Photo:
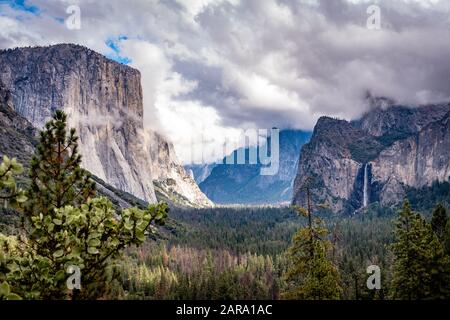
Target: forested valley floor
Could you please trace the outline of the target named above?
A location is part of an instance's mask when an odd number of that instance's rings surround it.
[[[298,216],[291,207],[234,207],[230,208],[198,209],[173,209],[170,214],[172,221],[170,228],[165,228],[161,233],[163,240],[156,242],[147,242],[143,247],[129,249],[121,271],[123,290],[117,293],[120,298],[143,299],[280,299],[286,288],[284,276],[290,264],[286,251],[292,242],[292,238],[299,228],[306,226],[307,219]],[[364,212],[358,215],[346,217],[325,212],[320,214],[330,232],[328,238],[332,245],[329,254],[332,261],[338,266],[343,299],[388,299],[392,280],[393,266],[393,256],[389,249],[394,239],[394,221],[397,216],[397,208],[386,209],[373,204]],[[450,193],[449,183],[434,185],[432,189],[409,193],[414,209],[420,210],[427,219],[431,220],[431,210],[426,209],[431,193],[435,195],[435,200],[448,201]],[[381,270],[381,290],[368,290],[366,283],[369,275],[366,268],[371,265],[378,265]]]
[[[450,299],[450,218],[447,213],[450,201],[450,181],[436,182],[419,190],[410,189],[403,204],[388,208],[373,203],[351,215],[333,214],[328,206],[308,197],[308,207],[217,207],[205,209],[184,209],[162,202],[150,205],[137,201],[134,206],[124,209],[96,189],[96,183],[88,172],[81,168],[81,157],[78,153],[78,139],[75,130],[66,130],[67,116],[63,111],[57,111],[42,133],[26,174],[17,159],[4,156],[0,168],[0,299],[74,299],[189,299],[193,300],[216,299],[332,299],[406,299],[410,300],[433,299]],[[69,282],[68,273],[74,275],[75,282]]]

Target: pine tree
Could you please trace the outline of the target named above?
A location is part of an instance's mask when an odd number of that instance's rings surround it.
[[[433,212],[431,223],[432,228],[435,233],[440,241],[443,242],[445,237],[446,227],[448,219],[445,207],[441,203],[436,206],[436,207]]]
[[[3,161],[0,165],[0,204],[6,207],[9,205],[16,207],[23,203],[27,200],[25,193],[22,189],[17,187],[16,179],[15,178],[23,172],[23,168],[21,164],[19,164],[15,158],[11,159],[6,156],[3,157]]]
[[[444,248],[430,226],[420,214],[412,212],[409,204],[406,200],[395,224],[395,241],[391,247],[394,257],[394,261],[392,287],[392,295],[394,299],[406,299],[410,300],[425,299],[440,299],[448,297],[449,293],[450,276],[449,271],[450,269],[449,258],[445,255]]]
[[[10,160],[7,156],[3,156],[3,161],[0,165],[0,204],[2,201],[4,206],[10,205],[17,207],[24,203],[26,200],[23,190],[17,187],[16,180],[16,176],[23,172],[23,167],[14,158]],[[5,237],[0,232],[0,300],[21,300],[20,296],[14,293],[10,285],[7,281],[7,275],[11,270],[11,255],[16,246],[14,237]]]
[[[316,300],[329,299],[339,299],[341,295],[342,290],[339,283],[340,282],[338,270],[331,260],[328,256],[331,245],[330,241],[326,240],[328,234],[321,219],[317,218],[313,220],[311,228],[307,227],[300,229],[294,237],[292,246],[288,249],[288,255],[292,264],[284,276],[289,288],[284,297],[290,299],[312,299]]]
[[[47,124],[41,134],[40,143],[32,160],[30,173],[31,185],[27,192],[29,200],[26,206],[26,221],[24,225],[27,237],[22,236],[18,249],[19,253],[15,260],[15,271],[7,275],[21,295],[27,298],[62,299],[68,298],[77,299],[94,299],[107,296],[113,288],[114,279],[117,275],[115,265],[126,247],[132,244],[139,245],[145,241],[147,232],[154,232],[153,224],[163,224],[167,214],[168,208],[166,204],[152,205],[145,210],[130,208],[117,213],[110,200],[103,198],[90,198],[95,194],[94,182],[90,179],[89,174],[80,167],[81,162],[75,130],[66,131],[66,115],[61,111],[57,111],[52,120]],[[81,277],[81,288],[68,288],[66,282],[70,265],[79,268]]]
[[[31,216],[53,214],[55,209],[63,208],[67,205],[77,206],[82,204],[95,195],[95,184],[90,177],[90,174],[80,167],[81,163],[81,155],[78,154],[78,138],[74,129],[67,130],[66,122],[67,118],[66,114],[62,111],[58,110],[54,115],[52,120],[47,123],[44,129],[40,134],[40,142],[34,155],[31,162],[30,176],[31,184],[27,191],[27,196],[30,200],[27,204],[25,212]]]
[[[448,219],[445,230],[443,242],[446,253],[450,256],[450,219]]]
[[[296,207],[297,214],[308,217],[308,225],[300,229],[294,237],[292,246],[289,248],[287,254],[291,261],[291,266],[285,274],[284,277],[288,285],[288,289],[283,296],[289,299],[303,299],[314,300],[337,299],[341,297],[342,291],[338,269],[333,263],[328,254],[332,246],[331,242],[327,239],[328,235],[328,231],[323,221],[319,218],[313,218],[312,204],[310,194],[310,180],[305,185],[307,200],[307,208]]]

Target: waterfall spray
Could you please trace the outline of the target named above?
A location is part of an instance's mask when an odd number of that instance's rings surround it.
[[[367,207],[368,205],[368,179],[369,181],[368,172],[368,165],[366,162],[364,169],[364,177],[363,194],[363,207]]]

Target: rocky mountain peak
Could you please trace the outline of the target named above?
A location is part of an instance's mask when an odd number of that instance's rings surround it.
[[[194,206],[199,198],[202,205],[211,203],[201,192],[193,180],[184,178],[185,172],[173,153],[167,153],[170,143],[163,138],[153,134],[151,128],[143,128],[143,98],[140,71],[111,60],[85,47],[71,44],[62,44],[47,47],[18,48],[0,51],[0,80],[10,92],[15,110],[37,128],[41,128],[49,120],[56,109],[63,109],[68,115],[69,125],[77,130],[80,140],[80,152],[83,157],[83,166],[102,180],[116,188],[149,202],[156,202],[154,181],[164,176],[180,183],[172,188],[187,198]],[[158,169],[155,163],[168,163],[173,167],[179,168],[178,175]]]
[[[350,123],[348,121],[335,118],[327,117],[321,117],[317,122],[313,132],[313,136],[317,139],[325,139],[329,140],[334,143],[346,143],[358,137],[362,134],[359,130]]]
[[[314,177],[314,196],[316,201],[329,203],[334,211],[353,212],[363,206],[367,196],[367,203],[379,202],[385,205],[394,204],[402,200],[407,188],[417,188],[430,185],[435,181],[445,181],[450,175],[450,128],[449,124],[450,112],[450,103],[417,107],[394,105],[387,108],[377,107],[368,112],[360,119],[352,122],[324,117],[317,122],[311,141],[302,148],[297,176],[295,180],[293,203],[303,204],[305,199],[301,187],[307,177]]]
[[[82,112],[77,112],[85,117],[90,110],[91,119],[95,112],[96,119],[100,117],[106,118],[112,114],[116,117],[130,117],[134,116],[141,118],[143,114],[141,80],[139,71],[111,60],[89,49],[78,45],[66,44],[52,46],[12,49],[0,51],[0,76],[5,85],[11,90],[16,110],[32,122],[36,127],[41,128],[51,116],[55,109],[64,107],[67,111],[77,109]],[[38,108],[28,107],[30,102]],[[143,127],[139,121],[134,124]]]
[[[438,120],[444,117],[449,108],[450,104],[427,105],[416,107],[397,105],[393,104],[386,108],[376,107],[367,112],[361,119],[351,122],[356,126],[367,132],[367,133],[377,137],[402,133],[406,135],[415,133],[419,131],[424,127],[430,123]]]

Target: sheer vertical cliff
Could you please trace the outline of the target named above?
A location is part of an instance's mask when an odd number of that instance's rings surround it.
[[[33,154],[36,142],[37,130],[33,127],[31,123],[14,111],[12,100],[10,93],[0,81],[0,159],[2,159],[4,155],[16,158],[22,163],[28,163],[31,159],[31,155]]]
[[[311,141],[302,148],[297,175],[295,182],[293,204],[305,204],[305,182],[308,177],[312,178],[311,188],[316,202],[327,202],[334,211],[352,213],[372,202],[379,202],[383,205],[391,205],[403,200],[407,188],[418,188],[431,185],[435,181],[446,181],[450,176],[450,103],[412,108],[392,105],[388,107],[376,106],[359,120],[350,122],[324,117],[318,120]]]
[[[143,99],[140,74],[137,70],[110,60],[95,52],[84,47],[68,44],[62,44],[48,47],[22,48],[0,51],[0,79],[11,92],[16,111],[31,122],[36,128],[41,128],[56,109],[62,109],[67,113],[71,126],[77,129],[80,140],[80,151],[83,157],[83,166],[104,181],[119,189],[130,193],[149,202],[156,202],[154,181],[171,177],[176,182],[172,188],[188,198],[193,204],[204,205],[210,204],[209,200],[200,191],[194,181],[185,177],[186,174],[173,153],[159,152],[171,144],[159,136],[156,143],[157,134],[143,127]],[[180,169],[177,174],[158,167],[159,163],[168,163]]]

